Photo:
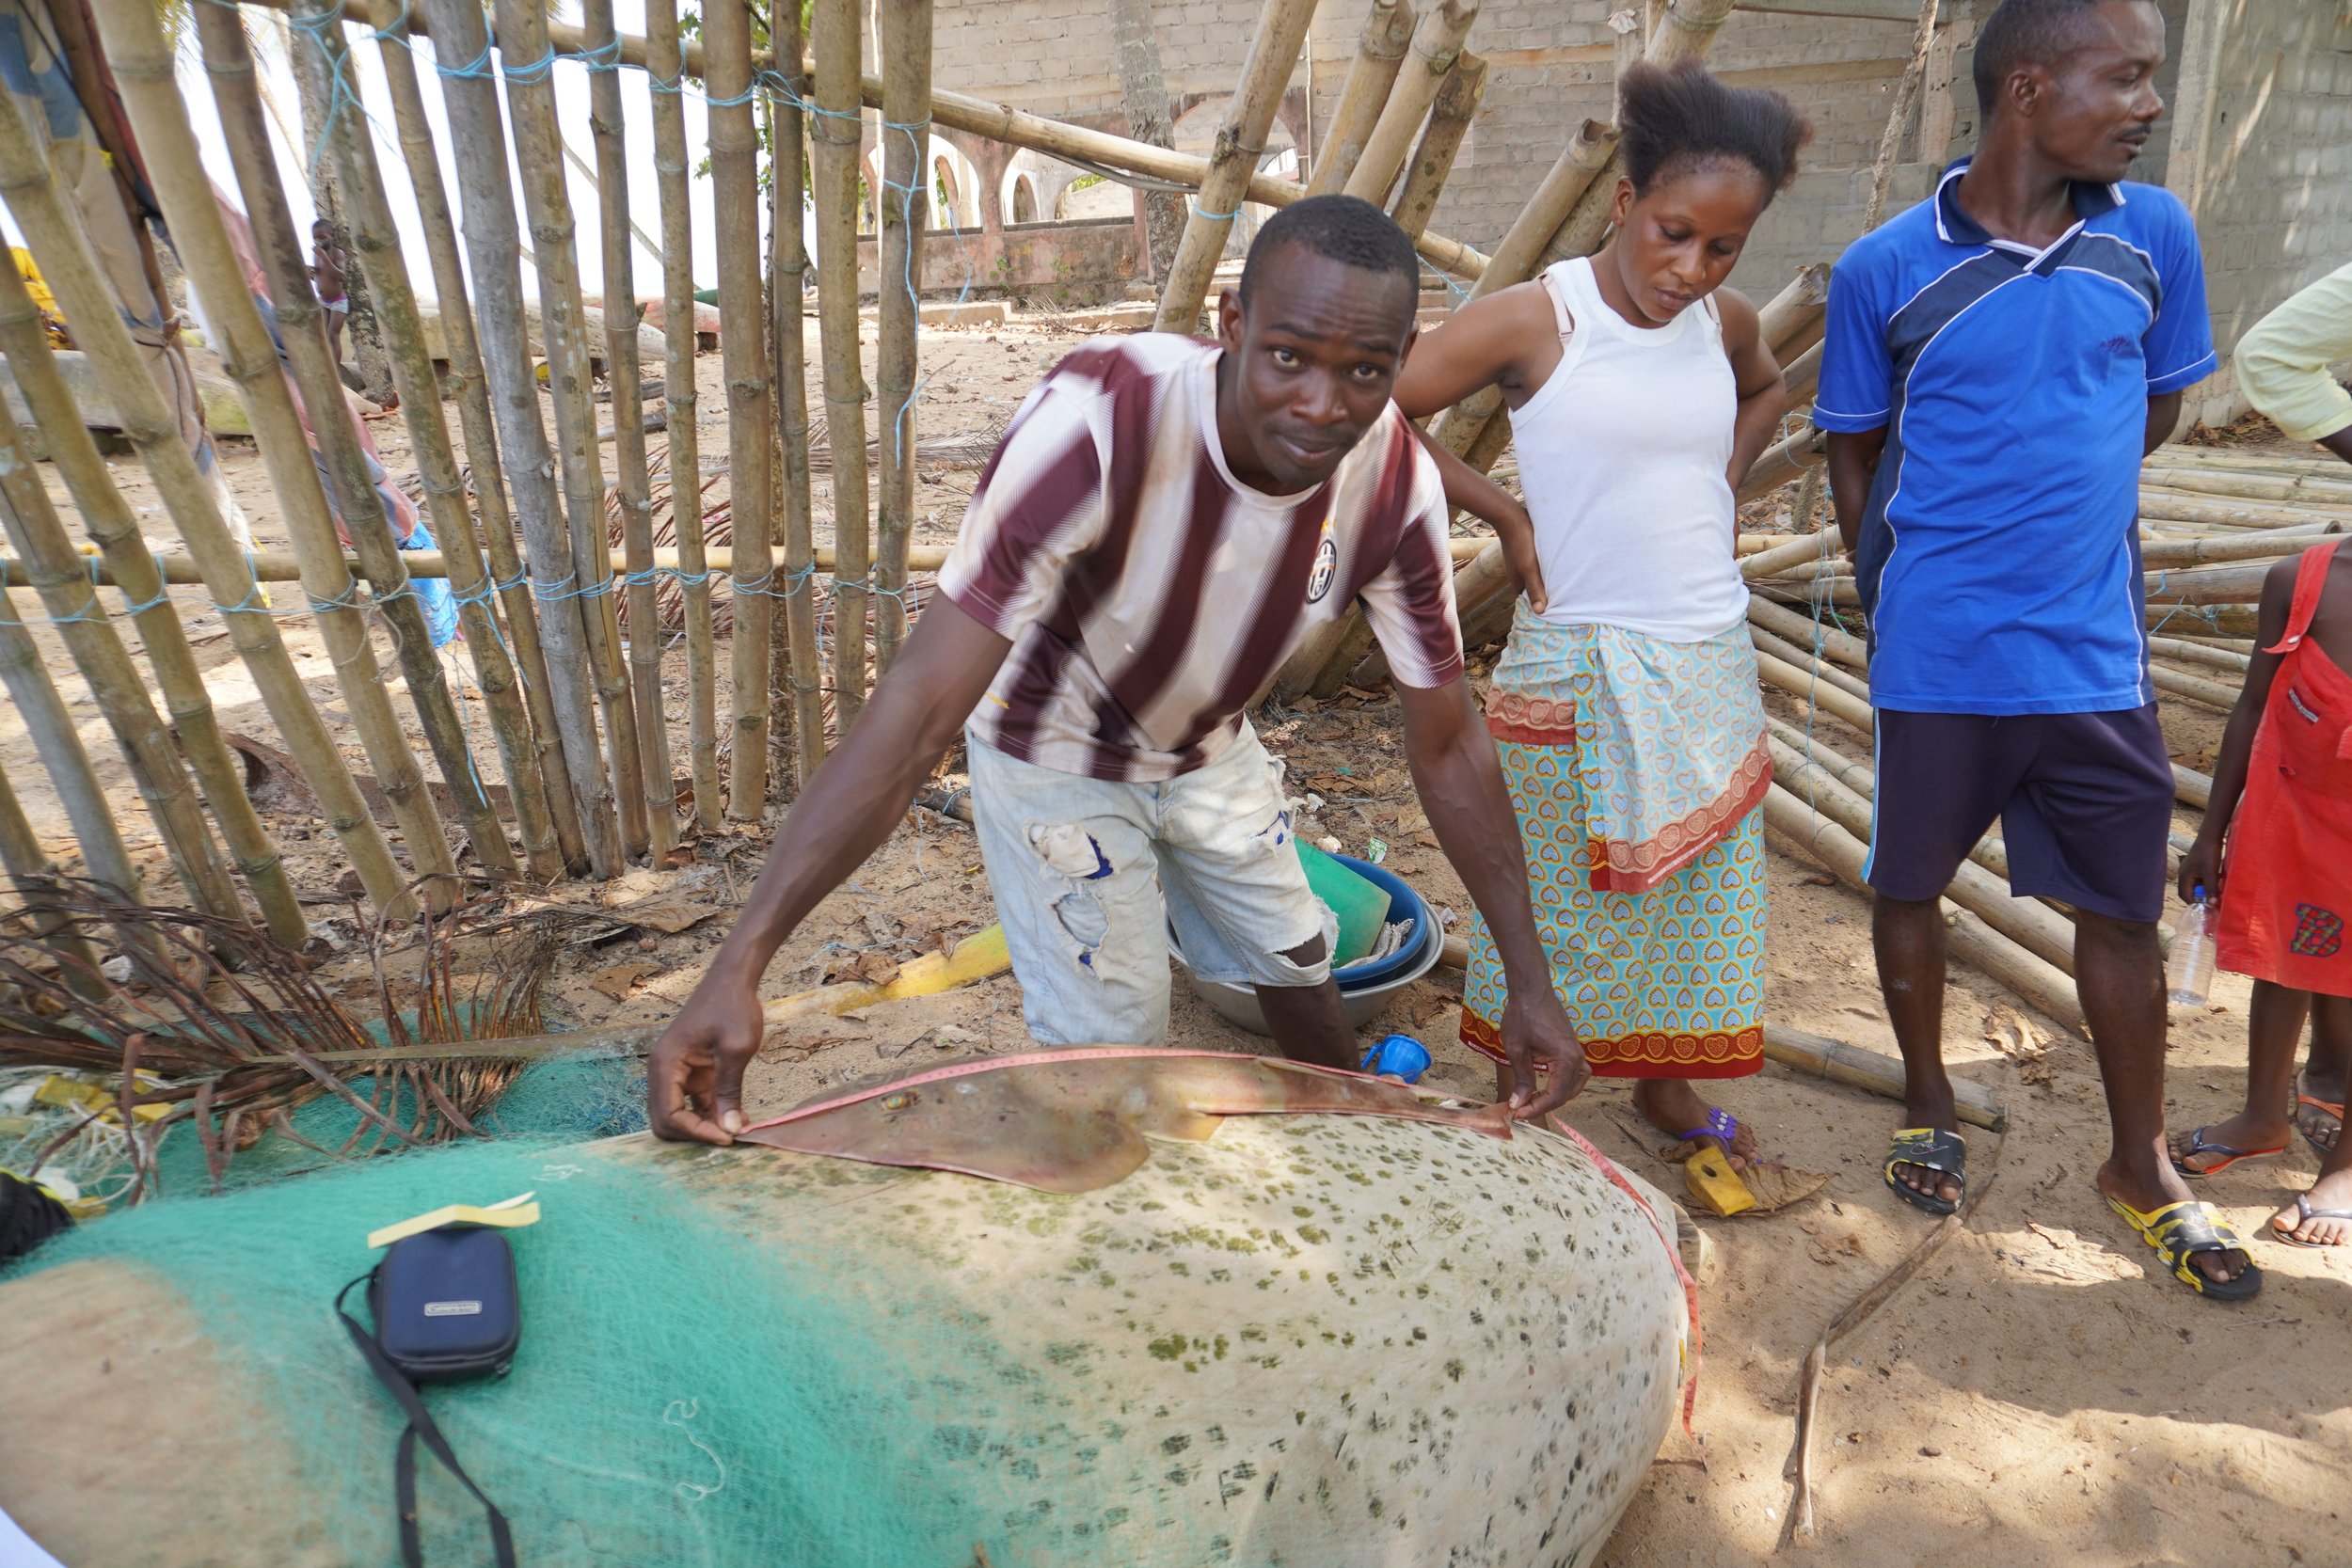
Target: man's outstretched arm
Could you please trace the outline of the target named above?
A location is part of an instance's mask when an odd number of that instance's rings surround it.
[[[1502,1033],[1516,1081],[1510,1107],[1522,1119],[1536,1119],[1581,1091],[1591,1074],[1580,1041],[1550,986],[1549,965],[1534,923],[1519,826],[1489,736],[1475,710],[1467,684],[1459,676],[1437,688],[1396,687],[1406,723],[1407,757],[1420,799],[1445,852],[1489,927],[1505,969],[1509,999]],[[1534,1068],[1549,1069],[1539,1087]]]
[[[942,595],[932,599],[859,720],[790,809],[750,897],[691,996],[655,1045],[648,1067],[651,1129],[660,1137],[727,1144],[740,1126],[740,1087],[744,1068],[762,1043],[762,1015],[756,987],[771,957],[803,918],[883,843],[991,684],[1011,645]]]

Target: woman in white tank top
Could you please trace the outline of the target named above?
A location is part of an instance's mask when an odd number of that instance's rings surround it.
[[[1808,126],[1779,94],[1727,87],[1690,59],[1668,71],[1638,66],[1622,79],[1623,158],[1608,245],[1470,305],[1415,346],[1394,391],[1403,412],[1417,419],[1493,386],[1509,404],[1525,506],[1433,443],[1452,501],[1494,522],[1522,594],[1486,711],[1519,814],[1555,990],[1577,1025],[1594,1072],[1635,1078],[1635,1102],[1660,1129],[1752,1158],[1755,1134],[1698,1094],[1689,1080],[1743,1075],[1760,1068],[1766,906],[1760,806],[1771,773],[1735,545],[1735,485],[1775,433],[1787,393],[1748,300],[1721,287],[1764,209],[1791,178]],[[1473,924],[1462,1037],[1497,1060],[1506,995],[1492,942]]]

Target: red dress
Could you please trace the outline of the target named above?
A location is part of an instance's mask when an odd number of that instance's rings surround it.
[[[2285,633],[2271,652],[2281,656],[2250,754],[2247,784],[2230,832],[2217,936],[2218,967],[2300,990],[2352,996],[2352,946],[2347,946],[2346,921],[2352,918],[2352,678],[2307,637],[2339,540],[2303,552]]]

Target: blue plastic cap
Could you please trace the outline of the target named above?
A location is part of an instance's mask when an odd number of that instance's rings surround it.
[[[1390,1034],[1369,1051],[1362,1060],[1361,1070],[1377,1075],[1391,1075],[1416,1084],[1431,1065],[1431,1058],[1425,1047],[1412,1037],[1401,1034]]]

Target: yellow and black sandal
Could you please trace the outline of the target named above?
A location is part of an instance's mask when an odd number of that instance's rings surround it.
[[[1952,1177],[1965,1191],[1965,1142],[1958,1133],[1937,1129],[1923,1128],[1899,1130],[1894,1134],[1883,1174],[1887,1185],[1900,1198],[1917,1208],[1941,1216],[1955,1212],[1960,1203],[1943,1198],[1938,1192],[1918,1190],[1897,1179],[1894,1167],[1898,1164],[1910,1164]]]
[[[2263,1271],[2252,1262],[2250,1252],[2212,1204],[2198,1200],[2181,1200],[2144,1213],[2110,1196],[2106,1203],[2149,1243],[2179,1280],[2209,1299],[2231,1302],[2249,1300],[2260,1293]],[[2233,1251],[2247,1255],[2248,1266],[2235,1277],[2227,1281],[2211,1278],[2192,1265],[2195,1257],[2203,1253],[2226,1253]]]

